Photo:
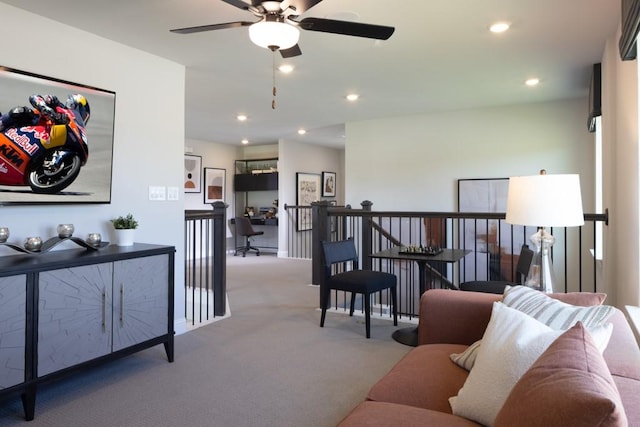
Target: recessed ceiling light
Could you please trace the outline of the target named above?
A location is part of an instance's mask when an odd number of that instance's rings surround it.
[[[244,145],[248,144],[249,143],[248,139],[242,139],[241,143]]]
[[[302,129],[300,129],[297,131],[299,135],[303,135],[306,134],[306,130],[301,128]]]
[[[494,33],[502,33],[506,31],[510,28],[510,24],[506,22],[496,22],[489,27],[490,31]]]
[[[540,82],[538,78],[530,78],[525,81],[525,84],[530,87],[532,87],[537,86]]]
[[[359,95],[354,93],[350,94],[349,93],[346,97],[346,99],[352,102],[354,102],[358,100],[359,99]]]
[[[240,121],[246,121],[248,117],[247,116],[243,114],[239,114],[238,116],[237,114],[237,120]]]
[[[294,69],[294,67],[292,65],[288,64],[283,64],[278,67],[279,71],[286,74],[291,73]]]

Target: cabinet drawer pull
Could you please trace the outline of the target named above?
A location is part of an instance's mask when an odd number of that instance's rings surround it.
[[[106,332],[106,289],[103,289],[102,294],[102,333]]]
[[[121,283],[120,294],[120,323],[121,327],[123,326],[124,312],[124,285],[125,284]]]

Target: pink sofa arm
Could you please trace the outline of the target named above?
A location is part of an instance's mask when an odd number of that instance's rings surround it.
[[[418,345],[438,343],[457,344],[469,345],[482,338],[483,334],[491,316],[493,302],[501,300],[502,295],[476,292],[470,292],[442,289],[427,290],[422,296],[420,303],[420,313],[418,331]]]

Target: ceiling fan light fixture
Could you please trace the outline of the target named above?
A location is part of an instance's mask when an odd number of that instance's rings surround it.
[[[257,45],[264,48],[273,50],[282,49],[287,49],[292,47],[298,43],[300,33],[298,28],[292,25],[283,22],[263,20],[254,24],[249,27],[249,35],[252,42]]]

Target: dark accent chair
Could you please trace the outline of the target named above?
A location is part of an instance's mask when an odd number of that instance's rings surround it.
[[[506,286],[513,286],[520,285],[524,283],[528,274],[534,256],[534,252],[526,244],[522,246],[516,267],[516,282],[494,280],[488,281],[470,281],[461,283],[459,287],[461,291],[471,291],[498,294],[502,294]]]
[[[251,250],[256,251],[256,255],[259,256],[261,251],[255,247],[250,245],[250,239],[251,237],[264,234],[264,231],[258,231],[254,230],[249,219],[245,217],[236,217],[234,221],[235,225],[236,235],[244,238],[245,244],[241,246],[236,247],[236,250],[234,256],[241,252],[243,257],[245,257],[247,252]]]
[[[321,295],[322,312],[320,326],[324,326],[326,311],[330,303],[331,290],[338,290],[351,292],[350,316],[353,316],[356,294],[363,294],[366,331],[366,337],[370,338],[370,298],[373,293],[389,288],[391,292],[394,325],[397,325],[397,294],[396,290],[397,280],[395,275],[384,272],[358,269],[358,256],[353,239],[351,238],[346,240],[331,242],[323,241],[322,244],[324,256],[325,276],[324,295]],[[340,272],[332,275],[332,266],[339,263],[351,263],[351,270]]]

